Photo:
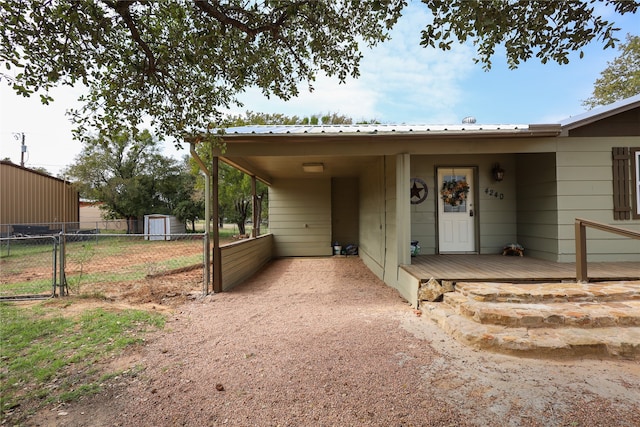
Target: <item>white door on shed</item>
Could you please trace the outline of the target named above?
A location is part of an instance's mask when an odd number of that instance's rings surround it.
[[[149,240],[165,240],[166,228],[166,221],[165,217],[148,217],[148,228]]]

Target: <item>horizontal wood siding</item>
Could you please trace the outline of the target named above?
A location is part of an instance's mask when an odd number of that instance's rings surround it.
[[[397,225],[396,204],[396,173],[397,169],[396,160],[396,156],[386,156],[385,179],[385,234],[386,232],[384,253],[385,259],[385,267],[383,281],[394,288],[397,284],[397,268],[398,264],[397,243],[397,235],[398,229]]]
[[[241,283],[245,280],[250,277],[268,262],[272,257],[273,237],[272,233],[255,238],[243,240],[227,245],[221,247],[222,275],[222,289],[227,290]]]
[[[558,246],[557,241],[558,233],[556,172],[556,161],[554,153],[537,153],[517,155],[517,242],[525,247],[525,254],[534,257],[555,261],[557,257]]]
[[[640,230],[640,220],[616,220],[614,201],[614,158],[613,151],[614,147],[628,147],[640,144],[640,137],[623,137],[609,138],[605,137],[579,138],[563,138],[559,145],[557,154],[558,176],[558,262],[575,262],[575,218],[583,218],[636,231]],[[587,261],[640,261],[640,240],[626,239],[616,235],[595,230],[587,230]],[[625,184],[629,186],[628,170]]]
[[[385,198],[384,177],[385,160],[380,157],[377,162],[361,173],[359,185],[359,255],[368,268],[379,278],[383,279],[384,269],[384,257],[385,209],[384,202]]]
[[[411,156],[411,178],[423,178],[429,189],[429,193],[425,201],[411,206],[411,238],[419,241],[422,254],[435,254],[437,250],[437,204],[440,187],[436,182],[435,171],[437,166],[469,166],[478,168],[477,193],[475,212],[478,216],[479,248],[480,253],[494,254],[500,252],[505,244],[515,242],[517,233],[516,220],[516,168],[514,155],[496,154],[479,154],[477,155],[455,155],[439,156],[415,155]],[[491,172],[493,165],[498,162],[506,172],[504,181],[499,182],[494,181]]]
[[[277,180],[269,188],[269,228],[274,237],[274,244],[275,256],[281,257],[288,256],[327,256],[332,254],[331,239],[331,182],[329,178],[310,179],[300,180]]]

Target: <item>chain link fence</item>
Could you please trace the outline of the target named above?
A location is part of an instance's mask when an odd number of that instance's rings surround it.
[[[0,238],[0,299],[46,298],[57,295],[80,295],[104,298],[128,298],[142,303],[146,297],[150,302],[188,294],[207,292],[209,273],[209,242],[205,233],[158,235],[75,232],[54,235],[31,237],[14,236]]]
[[[144,233],[144,220],[130,220],[120,219],[118,220],[102,220],[90,221],[86,220],[75,222],[55,222],[33,223],[12,223],[0,224],[0,237],[20,237],[31,236],[56,235],[60,233],[77,234],[123,233],[132,234]]]
[[[59,255],[58,246],[58,238],[54,236],[41,236],[39,237],[20,237],[0,238],[0,299],[14,299],[45,298],[52,297],[56,292],[56,286],[60,283],[55,266],[58,264],[57,259]]]

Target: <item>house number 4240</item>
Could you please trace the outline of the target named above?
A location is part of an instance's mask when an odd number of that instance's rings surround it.
[[[499,198],[501,201],[504,197],[504,194],[496,191],[494,189],[486,188],[484,192],[490,196],[491,197]]]

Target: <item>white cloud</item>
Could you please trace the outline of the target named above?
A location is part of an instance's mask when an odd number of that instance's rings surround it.
[[[79,142],[73,140],[71,133],[72,126],[65,114],[66,110],[73,107],[77,107],[77,96],[81,93],[68,87],[53,89],[51,93],[55,100],[49,105],[42,105],[38,95],[32,95],[29,99],[16,95],[3,81],[0,87],[0,96],[2,100],[0,104],[0,158],[9,157],[13,163],[20,164],[21,158],[21,151],[20,142],[14,138],[16,133],[24,133],[27,150],[24,157],[26,167],[43,167],[55,175],[80,152],[81,146]]]
[[[429,18],[427,8],[419,3],[412,3],[391,33],[391,40],[364,51],[360,69],[361,74],[358,79],[350,79],[344,84],[339,84],[337,79],[321,76],[313,84],[315,91],[309,94],[303,84],[299,97],[286,102],[278,99],[266,99],[257,89],[251,89],[240,98],[245,105],[246,110],[260,112],[302,116],[326,112],[336,112],[350,117],[357,121],[363,119],[376,119],[382,122],[431,123],[450,122],[452,118],[459,120],[454,109],[462,101],[463,89],[462,84],[474,67],[471,50],[467,45],[454,45],[451,51],[445,52],[420,46],[421,31]]]

